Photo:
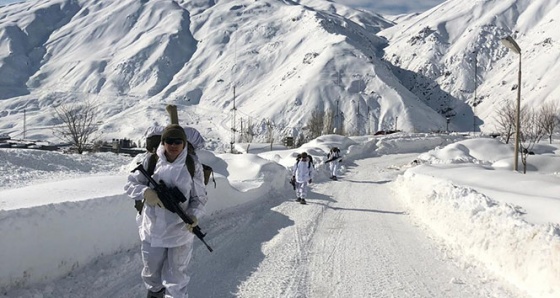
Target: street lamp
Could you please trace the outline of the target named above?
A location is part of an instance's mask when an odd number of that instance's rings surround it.
[[[521,70],[522,72],[521,63],[521,50],[519,46],[516,42],[510,35],[500,40],[503,45],[511,50],[515,53],[519,55],[518,83],[517,91],[516,116],[516,130],[515,135],[514,158],[514,171],[518,171],[518,156],[519,152],[520,132],[520,109],[521,87]]]

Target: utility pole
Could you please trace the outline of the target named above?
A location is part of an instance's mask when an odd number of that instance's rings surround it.
[[[371,135],[371,130],[370,113],[370,107],[368,104],[367,109],[368,107],[367,113],[367,117],[366,119],[368,127],[367,130],[367,134],[370,135]]]
[[[360,135],[360,115],[359,104],[359,100],[356,102],[357,106],[357,135]]]
[[[336,133],[339,133],[339,127],[338,123],[340,122],[339,115],[339,109],[338,107],[339,103],[339,99],[337,99],[336,102],[336,106],[335,125]]]
[[[235,136],[236,130],[236,107],[235,103],[236,97],[236,79],[235,72],[237,64],[237,35],[235,35],[235,39],[234,41],[235,45],[234,52],[234,64],[231,70],[232,70],[232,75],[233,93],[232,122],[231,127],[232,133],[230,143],[230,149],[231,153],[234,153]]]
[[[26,110],[24,107],[24,109],[23,113],[24,111],[23,124],[23,139],[27,138],[26,137]]]
[[[473,113],[473,135],[475,134],[476,128],[476,112],[475,114],[477,102],[477,75],[478,77],[477,70],[477,52],[475,49],[474,53],[475,65],[474,71],[475,69],[474,81],[475,85],[474,92]]]
[[[233,112],[231,128],[232,133],[230,143],[230,148],[232,154],[234,151],[235,136],[236,130],[236,109],[237,111],[235,104],[236,95],[235,92],[235,84],[233,87],[233,105],[232,112]]]
[[[340,95],[338,100],[337,98],[336,104],[337,102],[337,110],[336,117],[337,121],[336,126],[337,134],[341,134],[340,130],[340,126],[341,122],[339,111],[339,107]],[[340,71],[337,71],[337,75],[338,79],[337,85],[339,86],[340,89]]]

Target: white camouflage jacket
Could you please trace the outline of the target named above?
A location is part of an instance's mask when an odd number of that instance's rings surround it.
[[[158,182],[163,181],[167,187],[177,187],[185,196],[188,200],[180,205],[188,215],[193,215],[199,219],[204,215],[204,207],[207,200],[205,188],[203,181],[202,165],[195,158],[195,176],[193,181],[185,163],[187,155],[187,149],[183,150],[173,163],[169,163],[166,158],[164,152],[164,147],[160,144],[156,152],[158,159],[152,178]],[[174,247],[186,244],[192,241],[194,235],[186,230],[186,225],[177,214],[171,212],[164,208],[150,206],[145,204],[139,219],[139,232],[141,240],[150,242],[153,247]],[[148,180],[138,170],[129,176],[125,188],[126,193],[132,198],[136,200],[142,200],[144,192],[148,187]],[[147,155],[141,164],[147,169],[150,155]]]
[[[304,182],[308,182],[311,179],[313,179],[313,176],[314,168],[312,164],[311,166],[309,161],[297,161],[292,170],[292,175],[295,176],[296,182],[300,183]]]

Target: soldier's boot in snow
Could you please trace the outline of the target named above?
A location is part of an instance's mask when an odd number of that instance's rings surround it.
[[[299,197],[295,200],[297,202],[301,202],[301,198]]]
[[[164,298],[165,296],[165,288],[164,288],[157,292],[148,291],[148,293],[147,298]]]
[[[300,203],[302,204],[306,204],[306,200],[303,198],[301,198]]]

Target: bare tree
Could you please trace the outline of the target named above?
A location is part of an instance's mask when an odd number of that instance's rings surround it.
[[[316,110],[312,112],[311,118],[309,120],[307,124],[307,128],[309,131],[309,139],[314,139],[322,135],[323,130],[324,126],[324,122],[325,114],[323,110],[317,109]]]
[[[497,112],[495,117],[496,123],[496,128],[502,137],[505,138],[505,143],[508,144],[515,130],[515,126],[516,112],[514,105],[511,101],[506,101],[505,105],[502,106]]]
[[[86,149],[86,145],[94,142],[99,137],[98,132],[98,120],[99,112],[98,108],[88,101],[82,103],[64,104],[54,108],[56,115],[62,123],[62,125],[55,127],[53,130],[54,135],[76,147],[77,152],[81,154]]]
[[[324,124],[323,132],[325,132],[327,134],[332,134],[334,133],[335,125],[335,111],[331,109],[329,109],[324,116]]]
[[[246,134],[246,138],[248,143],[251,143],[253,140],[255,135],[254,130],[254,125],[249,117],[248,116],[247,123],[247,127],[245,132]]]
[[[269,120],[266,121],[268,135],[267,136],[267,142],[271,143],[270,144],[270,150],[274,149],[273,148],[274,137],[274,133],[273,129],[274,127],[273,123]]]
[[[295,147],[297,148],[301,147],[304,143],[305,141],[305,137],[303,133],[300,133],[297,137],[295,143]]]
[[[239,142],[241,143],[245,142],[250,143],[253,141],[255,135],[253,131],[254,129],[254,125],[252,122],[250,117],[247,117],[247,121],[245,126],[242,117],[240,120],[241,122],[240,127]]]
[[[523,168],[523,173],[526,173],[528,155],[532,154],[533,147],[544,137],[546,133],[544,128],[541,124],[539,118],[543,117],[539,113],[543,111],[541,110],[538,112],[533,109],[529,109],[523,108],[520,113],[520,143],[519,143]]]
[[[341,120],[339,129],[336,133],[336,134],[341,135],[347,135],[346,129],[345,126],[345,118],[344,113],[340,113],[340,118]]]
[[[555,102],[550,102],[543,105],[540,109],[539,114],[540,116],[538,120],[544,131],[544,134],[548,136],[549,142],[551,145],[552,141],[552,137],[555,130],[559,123],[559,119],[558,117],[559,111],[558,106]]]

